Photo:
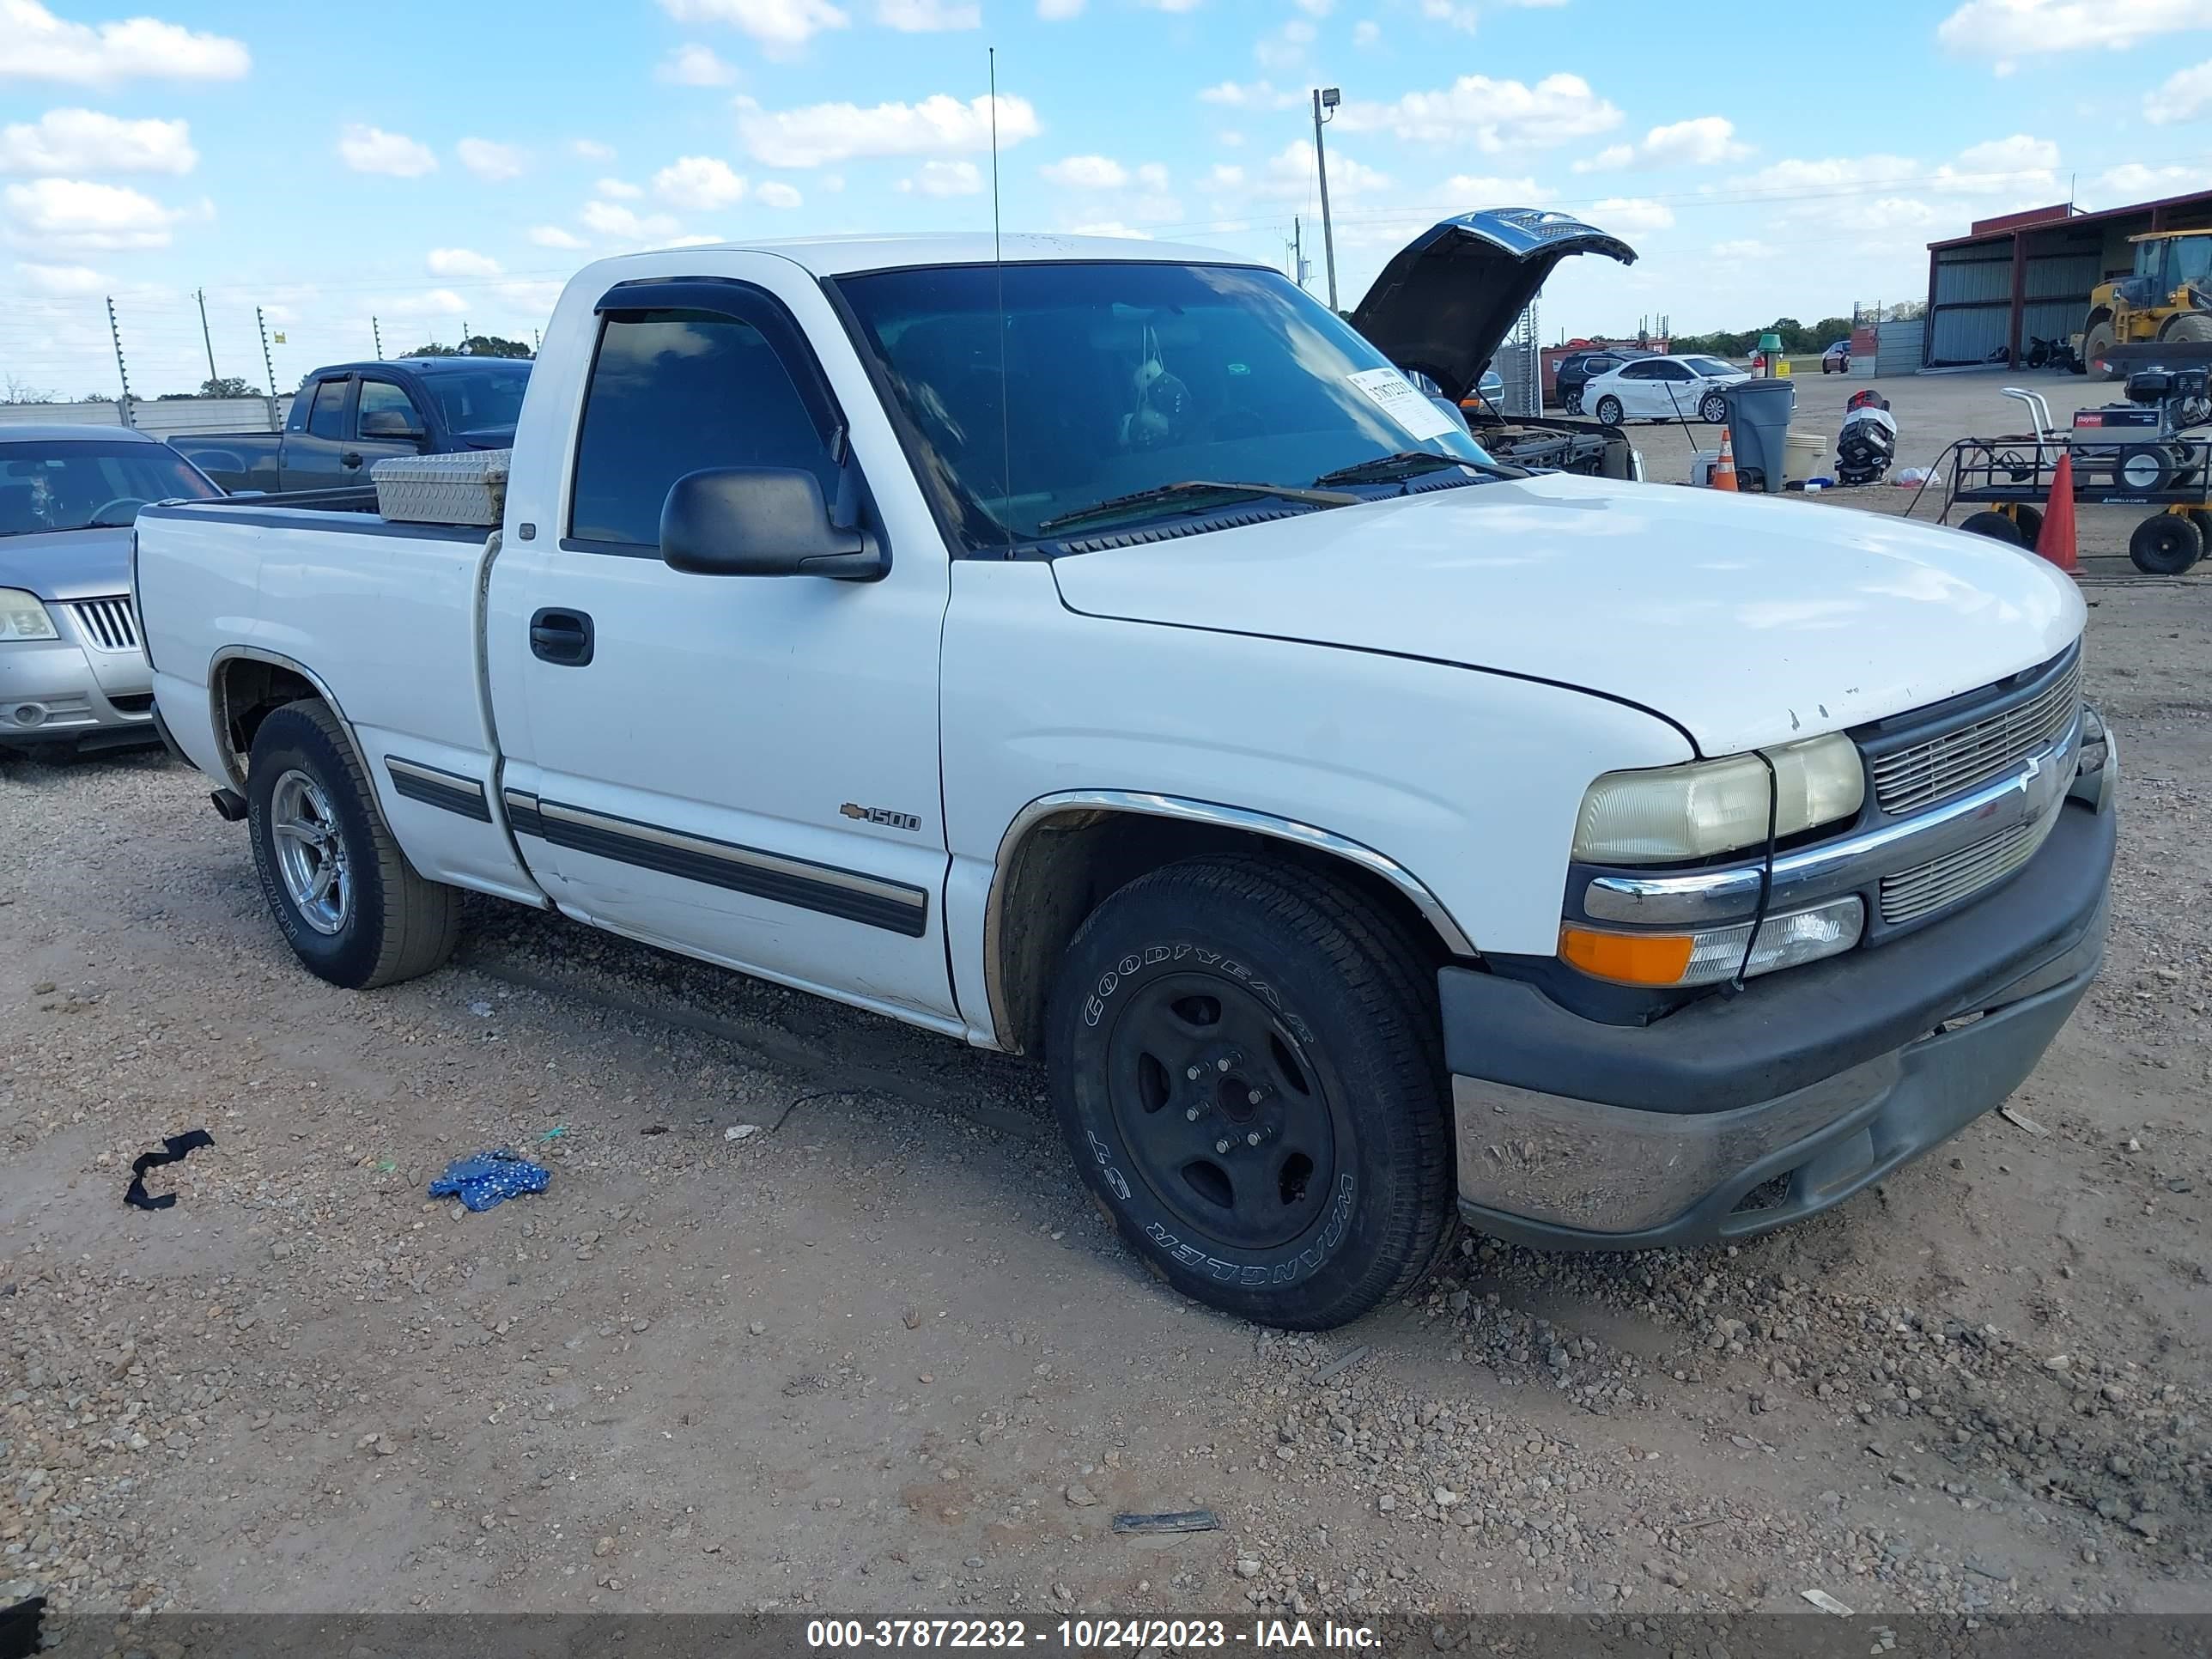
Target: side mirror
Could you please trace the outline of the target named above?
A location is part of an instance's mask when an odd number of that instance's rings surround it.
[[[374,410],[362,416],[360,423],[361,435],[364,438],[421,441],[426,434],[423,428],[410,421],[404,414],[397,410]]]
[[[659,528],[661,556],[669,567],[686,573],[714,575],[811,575],[862,580],[878,580],[889,568],[881,545],[863,531],[834,526],[817,476],[800,469],[734,467],[699,471],[678,478],[665,501]]]

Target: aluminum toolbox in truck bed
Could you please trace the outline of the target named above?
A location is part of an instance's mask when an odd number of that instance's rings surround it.
[[[389,458],[371,467],[380,517],[394,522],[494,526],[501,523],[513,451],[504,449]]]

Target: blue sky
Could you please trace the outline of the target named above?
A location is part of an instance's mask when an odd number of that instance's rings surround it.
[[[1212,245],[1281,262],[1296,214],[1322,287],[1307,88],[1340,85],[1346,102],[1328,134],[1340,294],[1350,306],[1393,249],[1444,214],[1488,204],[1555,204],[1626,237],[1644,256],[1632,270],[1565,267],[1544,298],[1546,336],[1626,330],[1663,314],[1680,331],[1824,316],[1924,291],[1926,244],[1986,215],[2068,198],[2103,207],[2212,184],[2212,0],[1859,0],[1849,6],[1633,0],[596,0],[592,5],[378,0],[370,6],[185,0],[0,0],[0,376],[71,397],[117,390],[105,301],[112,295],[137,393],[189,389],[206,374],[194,291],[204,288],[218,369],[265,381],[252,307],[269,317],[280,389],[319,362],[373,355],[372,316],[388,354],[468,328],[528,337],[570,273],[597,255],[681,240],[989,225],[988,46],[998,48],[1001,188],[1007,229],[1096,228]]]

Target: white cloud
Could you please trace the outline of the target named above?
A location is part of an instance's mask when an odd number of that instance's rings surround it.
[[[73,108],[48,111],[36,124],[12,124],[0,130],[0,172],[72,174],[128,172],[190,173],[198,159],[190,143],[188,124],[183,120],[125,120],[98,112]]]
[[[803,205],[804,197],[796,187],[781,180],[771,180],[762,184],[755,192],[756,199],[765,207],[779,210],[794,210]]]
[[[676,206],[703,211],[717,210],[743,199],[749,189],[748,181],[718,158],[695,155],[684,157],[657,173],[652,184],[656,195]]]
[[[1217,167],[1206,181],[1210,187],[1240,190],[1246,198],[1286,202],[1304,201],[1312,191],[1316,174],[1315,150],[1310,141],[1300,139],[1285,147],[1256,169]],[[1340,210],[1363,195],[1389,187],[1389,176],[1364,164],[1333,145],[1328,160],[1333,205]],[[1237,182],[1224,186],[1224,180],[1233,177]],[[1345,233],[1339,228],[1340,241]]]
[[[432,249],[426,257],[426,267],[432,275],[451,277],[491,277],[501,275],[502,268],[496,260],[470,249],[443,247]]]
[[[1480,14],[1478,7],[1466,0],[1423,0],[1422,13],[1425,18],[1467,33],[1474,33],[1478,27]]]
[[[887,103],[865,108],[848,103],[826,103],[771,112],[747,97],[738,100],[739,132],[751,156],[767,165],[803,168],[865,157],[938,155],[990,149],[992,100],[981,95],[965,101],[939,93],[916,104]],[[1024,99],[1000,94],[997,101],[997,131],[1001,149],[1036,136],[1041,128],[1032,106]]]
[[[36,0],[0,0],[0,38],[7,49],[0,54],[0,79],[44,80],[88,85],[107,85],[134,78],[181,80],[237,80],[250,70],[250,55],[243,42],[143,16],[93,26],[59,19]]]
[[[172,227],[185,216],[132,189],[99,183],[51,178],[6,187],[5,204],[24,237],[53,250],[117,250],[163,247],[170,244]]]
[[[1278,30],[1262,36],[1255,45],[1255,57],[1264,68],[1280,73],[1295,70],[1305,62],[1307,52],[1317,33],[1314,24],[1303,18],[1293,18],[1283,23]]]
[[[708,46],[696,43],[686,43],[672,51],[656,69],[656,77],[664,83],[696,87],[720,87],[735,83],[738,72]]]
[[[2132,161],[2111,167],[2098,176],[2097,185],[2112,206],[2212,186],[2212,169],[2195,165],[2152,166]]]
[[[638,198],[644,193],[641,187],[619,178],[605,177],[598,180],[594,185],[595,193],[609,199],[627,200]]]
[[[1471,143],[1482,151],[1553,145],[1607,131],[1619,124],[1622,113],[1576,75],[1560,73],[1546,76],[1532,87],[1518,81],[1464,75],[1443,89],[1409,93],[1388,103],[1346,102],[1337,121],[1347,131],[1389,131],[1406,141],[1440,144]]]
[[[1272,110],[1289,108],[1302,101],[1297,93],[1276,88],[1270,82],[1263,80],[1247,84],[1224,82],[1200,92],[1200,101],[1233,108]]]
[[[2212,27],[2212,0],[1966,0],[1936,28],[1938,40],[1953,53],[1995,59],[2002,70],[2018,58],[2042,54],[2126,49],[2148,39],[2172,33]]]
[[[420,317],[424,316],[459,316],[467,309],[467,302],[459,295],[449,289],[439,289],[423,291],[385,296],[374,302],[374,312],[380,316]]]
[[[417,177],[435,170],[439,164],[430,148],[411,138],[361,124],[350,124],[343,129],[337,149],[349,167],[359,172],[400,177]]]
[[[1038,17],[1046,21],[1066,21],[1080,15],[1085,8],[1085,0],[1037,0],[1036,10]]]
[[[1215,164],[1201,181],[1202,186],[1208,190],[1223,192],[1241,189],[1246,182],[1246,170],[1239,165]]]
[[[1637,164],[1656,167],[1711,165],[1742,159],[1751,153],[1749,147],[1735,140],[1733,123],[1719,116],[1706,116],[1651,128],[1639,144],[1615,144],[1573,166],[1577,173],[1606,170]]]
[[[1675,222],[1672,210],[1662,203],[1645,198],[1615,198],[1599,201],[1589,210],[1589,222],[1617,234],[1668,229]]]
[[[653,214],[641,215],[629,208],[601,199],[586,202],[579,216],[580,222],[598,235],[634,244],[672,236],[678,232],[678,222],[665,215]]]
[[[1723,262],[1737,263],[1774,257],[1778,249],[1757,239],[1735,239],[1718,242],[1711,249],[1713,258]]]
[[[923,165],[911,178],[901,180],[897,187],[901,191],[915,192],[936,198],[980,193],[983,185],[981,171],[975,163],[965,161],[933,161]]]
[[[1097,191],[1122,188],[1129,182],[1129,172],[1120,162],[1102,155],[1074,155],[1040,167],[1039,172],[1048,182],[1065,189]]]
[[[80,264],[59,265],[25,262],[16,264],[14,268],[22,286],[33,293],[52,297],[80,297],[101,293],[111,286],[109,279],[99,271]]]
[[[1961,152],[1955,161],[1940,165],[1928,177],[1933,187],[1952,193],[1967,195],[2045,194],[2057,189],[2060,151],[2057,143],[2022,134],[1974,145]]]
[[[1118,221],[1102,221],[1076,225],[1071,228],[1071,234],[1131,240],[1152,240],[1149,232],[1128,226]],[[1160,9],[1182,9],[1186,8],[1160,4]]]
[[[1356,23],[1352,35],[1352,44],[1358,48],[1374,46],[1380,39],[1382,31],[1379,23],[1370,19],[1364,19]]]
[[[1446,179],[1443,188],[1448,212],[1468,211],[1473,207],[1539,205],[1547,194],[1533,177],[1508,178],[1484,175],[1455,174]]]
[[[1173,14],[1188,12],[1195,9],[1204,0],[1139,0],[1139,3],[1156,10]]]
[[[2212,59],[2175,73],[2144,99],[2143,108],[2144,118],[2155,125],[2193,119],[2212,104]]]
[[[664,9],[678,21],[720,22],[732,26],[760,43],[771,55],[787,55],[801,47],[817,32],[848,27],[850,21],[844,12],[826,0],[660,0]]]
[[[589,245],[585,240],[562,227],[547,225],[533,228],[529,233],[529,239],[534,245],[550,248],[567,250],[581,250]]]
[[[1293,0],[1298,9],[1314,18],[1325,18],[1334,10],[1334,0]]]
[[[973,0],[960,4],[957,0],[877,0],[876,15],[878,23],[899,32],[915,33],[969,30],[981,27],[981,6]]]
[[[605,161],[612,159],[617,152],[613,147],[599,141],[587,138],[579,138],[570,142],[569,148],[573,155],[580,159],[596,161]]]
[[[469,171],[487,182],[500,182],[517,177],[524,171],[527,154],[519,147],[472,137],[463,138],[456,146],[456,156]]]
[[[1618,143],[1607,147],[1594,155],[1575,161],[1571,169],[1578,173],[1620,169],[1631,166],[1638,158],[1638,149],[1633,144]]]

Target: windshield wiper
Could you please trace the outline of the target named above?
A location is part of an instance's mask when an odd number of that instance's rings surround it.
[[[1508,478],[1523,476],[1521,472],[1475,460],[1425,452],[1401,452],[1351,465],[1323,474],[1313,481],[1316,487],[1392,481],[1449,467],[1464,467],[1497,477]]]
[[[1184,481],[1163,485],[1100,501],[1047,520],[1038,526],[1039,533],[1048,533],[1097,519],[1113,516],[1129,510],[1173,501],[1187,495],[1241,497],[1277,497],[1320,507],[1332,507],[1357,504],[1361,497],[1320,489],[1246,482]],[[1196,504],[1188,510],[1202,510]]]

